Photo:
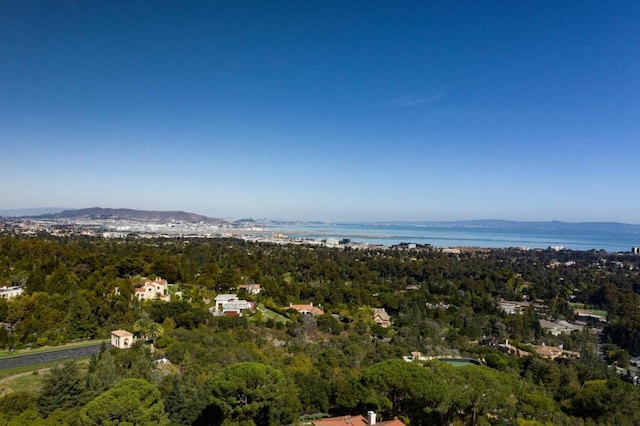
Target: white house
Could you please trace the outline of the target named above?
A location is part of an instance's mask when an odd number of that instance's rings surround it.
[[[237,300],[238,300],[238,297],[234,294],[220,294],[216,296],[215,301],[215,305],[213,309],[217,311],[223,312],[224,306],[230,302]]]
[[[253,303],[239,298],[234,294],[221,294],[215,297],[215,306],[209,309],[213,315],[241,315],[241,312],[247,310],[253,310],[254,306]]]
[[[242,311],[253,310],[253,303],[242,299],[232,301],[228,302],[224,307],[222,313],[224,315],[237,315],[242,316]]]
[[[159,278],[154,280],[146,280],[143,286],[135,289],[135,295],[138,299],[143,301],[150,300],[154,300],[161,299],[159,300],[169,301],[170,299],[167,280]]]
[[[9,286],[3,285],[5,286],[0,287],[0,298],[11,299],[22,294],[23,292],[23,287],[19,286]]]
[[[499,309],[508,314],[523,314],[527,307],[528,307],[532,304],[526,301],[522,302],[518,301],[513,301],[499,300]]]
[[[111,332],[111,345],[120,349],[125,349],[130,348],[135,341],[133,334],[125,330],[119,329],[121,330],[115,330]]]

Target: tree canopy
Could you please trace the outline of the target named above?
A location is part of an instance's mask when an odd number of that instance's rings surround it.
[[[154,385],[142,379],[131,378],[122,380],[115,385],[92,400],[81,410],[79,420],[80,425],[100,425],[104,426],[121,425],[170,425],[165,411],[160,392]]]

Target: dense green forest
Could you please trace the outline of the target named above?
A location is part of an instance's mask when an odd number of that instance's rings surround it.
[[[113,329],[127,329],[141,337],[132,349],[105,348],[86,365],[69,362],[47,372],[37,393],[17,392],[0,396],[0,425],[75,424],[271,425],[300,424],[317,417],[376,412],[382,420],[397,417],[409,425],[454,424],[613,424],[640,424],[640,388],[624,381],[607,363],[626,370],[632,357],[640,355],[640,256],[593,251],[511,250],[471,251],[451,254],[432,249],[401,250],[385,249],[359,250],[261,244],[232,239],[110,240],[95,238],[7,237],[0,238],[0,283],[25,286],[25,294],[10,300],[0,299],[0,322],[11,326],[0,328],[0,348],[25,349],[86,339],[107,338]],[[212,316],[209,310],[217,293],[236,293],[239,284],[259,283],[263,291],[256,296],[240,289],[237,296],[257,302],[263,308],[251,316]],[[539,319],[573,321],[576,305],[608,312],[606,324],[589,323],[585,329],[555,336],[541,327]],[[182,295],[169,301],[137,301],[133,292],[146,278],[163,277]],[[401,358],[415,351],[428,355],[463,356],[481,360],[483,365],[456,367],[442,361],[406,362]],[[581,354],[579,358],[544,359],[532,352],[541,343]],[[508,342],[532,355],[519,357],[479,343],[488,336]],[[499,308],[499,300],[535,301],[520,314],[508,314]],[[312,303],[326,313],[316,317],[288,309],[290,303]],[[385,328],[372,321],[373,308],[384,308],[391,316],[393,326]]]

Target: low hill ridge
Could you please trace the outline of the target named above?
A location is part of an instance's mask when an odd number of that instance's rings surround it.
[[[49,214],[38,216],[40,218],[65,219],[114,219],[131,220],[151,222],[168,222],[175,221],[192,223],[199,222],[203,222],[215,224],[222,224],[227,223],[224,219],[212,218],[202,215],[181,211],[160,211],[140,210],[121,208],[106,208],[94,207],[74,210],[67,210],[57,213]]]

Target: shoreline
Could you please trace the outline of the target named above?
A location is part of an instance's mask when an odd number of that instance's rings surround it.
[[[223,227],[197,223],[163,223],[149,222],[143,223],[125,220],[108,222],[96,220],[75,222],[5,219],[0,221],[0,231],[6,235],[38,236],[44,234],[61,237],[70,236],[82,236],[120,239],[131,238],[218,238],[233,237],[254,241],[281,244],[298,244],[325,245],[331,247],[350,246],[356,248],[397,246],[402,244],[433,247],[440,249],[470,248],[483,249],[520,249],[524,250],[549,249],[559,250],[564,249],[579,251],[603,250],[608,253],[630,253],[633,247],[640,247],[640,234],[590,229],[586,231],[568,230],[536,230],[532,229],[492,228],[403,226],[376,226],[341,224],[254,225],[247,227]]]

